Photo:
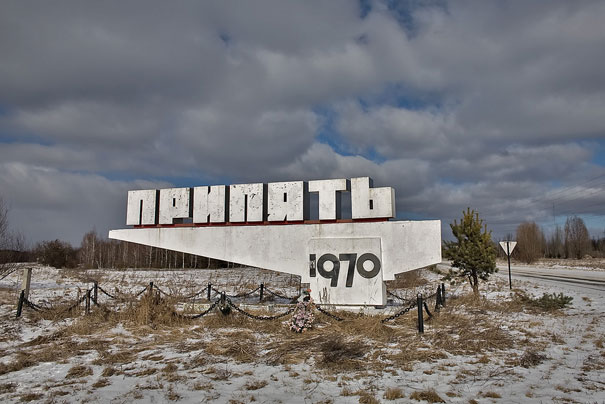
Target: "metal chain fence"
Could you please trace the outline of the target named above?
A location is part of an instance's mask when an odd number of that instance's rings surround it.
[[[200,313],[192,315],[185,315],[174,312],[174,315],[188,319],[196,319],[201,318],[212,312],[216,307],[220,307],[222,312],[226,307],[231,308],[249,318],[256,320],[275,320],[286,316],[294,312],[296,305],[292,305],[284,312],[270,316],[253,314],[234,304],[231,299],[250,296],[260,291],[261,299],[263,291],[275,297],[293,301],[301,296],[289,297],[273,291],[262,284],[258,287],[252,290],[233,295],[229,295],[214,288],[211,284],[199,291],[188,296],[182,296],[172,295],[150,282],[149,286],[144,288],[135,294],[126,296],[118,296],[110,293],[96,283],[94,288],[88,289],[85,294],[72,304],[59,312],[62,313],[73,310],[86,301],[87,314],[89,310],[89,298],[96,306],[100,306],[97,300],[97,291],[114,300],[122,302],[130,301],[155,288],[161,295],[178,298],[186,301],[208,292],[209,298],[211,291],[215,293],[214,298],[218,297],[207,309]],[[435,298],[435,311],[445,304],[445,287],[442,283],[433,294],[423,297],[420,293],[417,299],[407,299],[387,290],[388,295],[408,305],[396,313],[382,319],[382,323],[392,321],[406,314],[411,310],[419,305],[426,311],[429,319],[433,317],[433,313],[429,309],[428,301]],[[20,308],[24,306],[35,311],[45,311],[56,310],[52,307],[45,307],[32,302],[21,295],[17,318],[20,316]],[[327,310],[319,305],[314,305],[318,312],[337,321],[343,321],[343,318]],[[93,298],[90,297],[93,290],[95,292]]]

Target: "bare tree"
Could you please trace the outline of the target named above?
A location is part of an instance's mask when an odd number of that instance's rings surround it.
[[[517,248],[515,251],[518,259],[529,264],[544,256],[545,244],[545,238],[543,232],[535,222],[523,222],[517,227],[516,234],[516,239],[518,243]]]
[[[551,258],[564,258],[565,254],[564,236],[562,228],[558,224],[555,229],[551,235],[547,244],[547,256]]]
[[[0,279],[2,279],[9,275],[19,268],[17,261],[19,261],[19,255],[22,254],[24,246],[24,240],[21,235],[11,232],[9,226],[8,213],[9,211],[8,206],[4,200],[0,197]]]
[[[575,216],[567,218],[564,230],[565,232],[565,246],[567,258],[581,258],[590,252],[591,248],[591,243],[588,231],[582,218]]]

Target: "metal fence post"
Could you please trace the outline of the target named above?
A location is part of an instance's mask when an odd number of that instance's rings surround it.
[[[22,312],[23,305],[25,298],[25,290],[21,290],[17,308],[16,318],[18,318],[21,316]]]
[[[435,311],[439,311],[442,304],[441,297],[441,287],[442,286],[438,285],[436,295]]]
[[[207,290],[207,300],[211,301],[211,295],[212,287],[211,283],[208,283]]]
[[[153,282],[152,280],[149,284],[149,297],[152,297],[153,291]]]
[[[423,309],[423,301],[422,294],[418,294],[417,297],[418,318],[418,332],[420,333],[424,333]]]
[[[441,285],[441,298],[442,306],[445,307],[446,305],[446,299],[445,286],[443,282]]]
[[[88,289],[86,293],[86,299],[85,312],[87,315],[90,314],[90,310],[91,294],[91,289]]]
[[[264,283],[261,283],[260,286],[260,297],[259,301],[261,301],[261,303],[263,299],[264,287]]]
[[[93,300],[95,304],[98,304],[98,282],[96,281],[94,281],[93,292]]]

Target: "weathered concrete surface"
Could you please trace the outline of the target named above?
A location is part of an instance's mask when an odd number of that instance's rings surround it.
[[[317,301],[338,304],[386,304],[386,298],[383,281],[394,279],[395,274],[412,270],[441,262],[441,231],[440,221],[384,221],[380,222],[361,222],[321,224],[224,226],[123,229],[110,231],[110,238],[199,255],[301,276],[302,282],[312,284],[312,297]],[[367,261],[362,269],[355,267],[351,287],[346,286],[349,261],[340,260],[340,270],[336,287],[331,285],[331,280],[321,275],[315,267],[315,277],[311,265],[311,255],[315,254],[316,263],[327,252],[340,259],[340,254],[354,254],[358,257],[370,253],[379,258],[380,272],[368,279],[360,275],[371,273],[373,264]],[[330,264],[326,262],[325,271],[330,271]]]
[[[263,183],[256,183],[252,184],[241,184],[231,185],[229,189],[229,222],[260,222],[264,221],[264,216],[266,201],[265,188]]]
[[[314,180],[308,182],[308,186],[309,192],[318,193],[319,209],[318,216],[320,220],[333,220],[341,218],[341,192],[348,191],[350,190],[349,180],[344,179],[332,179],[328,180]]]
[[[127,211],[127,216],[126,225],[147,225],[156,224],[156,214],[157,190],[135,190],[128,192]]]
[[[351,178],[351,211],[353,219],[370,218],[394,218],[396,215],[395,190],[391,187],[372,188],[373,184],[372,179],[368,177]]]
[[[304,221],[308,216],[308,204],[309,206],[308,193],[306,190],[306,184],[302,181],[284,182],[268,183],[267,188],[268,201],[267,204],[267,221]]]
[[[226,208],[228,205],[228,193],[225,185],[218,185],[216,186],[205,186],[195,187],[193,191],[193,223],[222,223],[226,221]]]
[[[169,189],[160,189],[159,218],[159,224],[173,224],[173,219],[182,219],[190,217],[190,192],[189,188],[169,188]]]

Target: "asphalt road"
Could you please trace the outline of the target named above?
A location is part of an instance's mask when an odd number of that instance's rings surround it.
[[[595,293],[601,292],[605,292],[605,271],[592,271],[569,268],[548,268],[529,265],[521,265],[511,264],[511,275],[513,282],[513,288],[515,280],[528,280],[547,285],[560,285],[580,291]],[[497,267],[499,268],[497,275],[508,279],[508,265],[505,263],[498,263]],[[449,262],[445,261],[437,266],[447,270],[450,266]]]

